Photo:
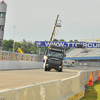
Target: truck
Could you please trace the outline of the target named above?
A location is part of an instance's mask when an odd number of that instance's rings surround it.
[[[60,46],[57,46],[51,45],[48,50],[47,54],[44,61],[44,67],[45,71],[50,71],[51,69],[55,69],[57,71],[62,72],[63,66],[63,61],[65,54],[65,52],[64,47]]]

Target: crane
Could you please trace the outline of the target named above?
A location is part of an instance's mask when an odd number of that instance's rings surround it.
[[[50,40],[51,42],[54,35],[56,27],[61,27],[61,24],[56,22],[58,22],[59,15],[57,15],[57,16],[53,30]],[[49,47],[48,47],[45,52],[45,56],[47,52],[47,51]]]

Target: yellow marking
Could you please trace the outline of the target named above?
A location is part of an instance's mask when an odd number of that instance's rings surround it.
[[[56,70],[54,69],[52,68],[52,70]]]
[[[28,60],[28,56],[26,54],[26,60]]]
[[[17,57],[15,53],[14,56],[14,60],[17,60]]]
[[[11,58],[10,54],[8,52],[8,59]]]
[[[76,94],[67,100],[78,100],[85,95],[84,94],[81,90],[80,92]]]
[[[0,61],[3,57],[2,52],[0,52]]]
[[[35,55],[35,57],[35,62],[37,59]]]
[[[21,54],[21,60],[23,60],[23,56]]]

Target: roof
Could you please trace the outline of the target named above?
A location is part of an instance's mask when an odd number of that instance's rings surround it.
[[[65,57],[64,60],[89,60],[92,59],[90,60],[95,59],[100,59],[100,55],[99,57]]]

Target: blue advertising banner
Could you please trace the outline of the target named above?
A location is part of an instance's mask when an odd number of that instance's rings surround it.
[[[40,48],[40,46],[45,47],[47,47],[53,44],[57,46],[70,47],[77,47],[77,44],[83,44],[83,47],[86,48],[100,48],[100,43],[88,42],[64,42],[52,41],[53,42],[47,41],[35,41],[35,46],[39,46]]]

